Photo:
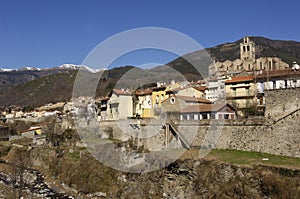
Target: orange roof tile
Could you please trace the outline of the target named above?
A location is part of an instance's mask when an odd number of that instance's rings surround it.
[[[151,95],[152,93],[152,89],[146,89],[144,90],[139,90],[135,91],[135,95],[141,96],[144,95]]]
[[[109,97],[103,97],[98,100],[100,101],[106,101],[110,99]]]
[[[170,91],[176,92],[189,88],[193,88],[197,90],[202,92],[206,90],[208,88],[205,86],[198,86],[200,87],[192,86],[188,86],[184,87],[178,87]]]
[[[113,89],[112,92],[116,93],[118,95],[132,95],[132,92],[130,90],[124,89],[125,90],[117,89]]]
[[[204,112],[202,113],[207,112],[216,112],[220,110],[226,106],[230,106],[228,104],[224,103],[220,104],[202,104],[189,106],[181,110],[183,111],[180,112],[185,113],[197,113],[195,112],[199,113]],[[231,106],[230,107],[233,109]]]
[[[261,79],[273,78],[280,77],[300,77],[300,71],[294,70],[293,70],[289,68],[290,69],[281,69],[275,70],[263,71],[262,74],[257,75],[256,77],[258,80]]]
[[[236,76],[238,77],[233,77],[230,79],[225,81],[225,84],[233,83],[242,82],[249,82],[254,80],[254,76]]]
[[[199,91],[203,92],[208,88],[205,86],[201,86],[197,87],[192,87]]]
[[[178,95],[175,97],[179,97],[178,98],[188,102],[193,102],[204,103],[208,103],[206,104],[212,103],[211,101],[206,99],[193,97],[187,96],[182,96]]]
[[[158,87],[153,87],[152,89],[153,91],[160,90],[165,90],[167,88],[165,86],[162,86]]]

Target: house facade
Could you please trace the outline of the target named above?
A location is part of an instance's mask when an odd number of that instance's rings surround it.
[[[185,96],[199,98],[205,98],[205,93],[206,87],[203,86],[199,87],[185,86],[187,87],[179,87],[173,90],[173,94],[174,93],[177,95],[181,96]]]
[[[163,101],[168,98],[168,94],[166,92],[166,87],[164,86],[160,86],[158,87],[152,88],[152,104],[151,117],[159,117],[161,109],[161,106]]]
[[[152,111],[152,89],[147,89],[143,90],[140,90],[135,92],[136,100],[137,100],[135,106],[135,116],[139,118],[150,118],[153,116]]]
[[[108,119],[113,120],[126,119],[132,117],[133,117],[133,99],[132,92],[128,90],[122,89],[114,89],[109,93],[108,97],[109,97],[108,103],[107,101],[109,107],[107,108],[108,112]]]
[[[272,90],[281,89],[292,88],[296,88],[300,87],[300,70],[295,68],[289,68],[289,69],[267,71],[265,71],[258,75],[256,77],[257,86],[263,91],[266,90]]]
[[[236,117],[235,110],[231,105],[224,103],[220,104],[202,104],[189,106],[181,110],[180,120],[196,120],[213,119],[217,119],[215,120],[222,119],[235,119]]]
[[[169,118],[172,117],[176,119],[180,118],[180,115],[181,111],[187,107],[196,105],[205,104],[211,104],[212,102],[203,98],[198,98],[186,96],[181,96],[172,94],[168,99],[167,99],[162,102],[162,107],[164,111],[166,111],[167,114]]]
[[[254,77],[252,76],[243,76],[239,77],[232,77],[225,81],[225,89],[226,101],[236,109],[239,111],[241,111],[244,109],[251,107],[255,107],[256,103],[256,85],[254,82]]]
[[[98,120],[109,120],[110,118],[109,119],[110,114],[109,101],[110,98],[108,97],[104,97],[102,98],[101,98],[95,102],[95,103],[97,110]]]
[[[225,86],[224,79],[221,77],[214,77],[207,80],[207,90],[205,91],[206,95],[206,99],[211,101],[213,102],[223,100],[225,99]]]

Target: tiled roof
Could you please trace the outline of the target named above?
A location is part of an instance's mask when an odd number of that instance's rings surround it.
[[[230,79],[225,81],[225,84],[233,83],[244,82],[250,82],[254,80],[254,76],[236,76],[238,77],[233,77]]]
[[[212,77],[207,80],[209,81],[216,81],[220,78],[216,77]]]
[[[113,89],[113,92],[119,95],[132,95],[132,92],[130,90],[124,89],[125,90],[117,89]]]
[[[193,97],[185,96],[181,96],[177,95],[176,97],[185,101],[190,102],[205,103],[210,104],[208,103],[212,103],[211,101],[206,99]]]
[[[141,96],[144,95],[151,95],[152,93],[152,89],[146,89],[144,90],[139,90],[135,91],[135,95]]]
[[[263,71],[262,74],[257,75],[256,77],[258,80],[261,79],[273,78],[284,77],[296,77],[294,76],[300,77],[300,73],[299,69],[297,72],[297,70],[293,70],[289,68],[290,69],[281,69],[275,70]]]
[[[109,97],[103,97],[98,100],[100,101],[106,101],[110,99]]]
[[[208,88],[205,86],[201,86],[197,87],[192,87],[199,91],[203,92]]]
[[[155,91],[161,90],[165,90],[167,88],[165,86],[162,86],[158,87],[153,87],[152,90]]]
[[[202,92],[206,90],[208,88],[205,86],[198,86],[200,87],[192,86],[188,86],[184,87],[178,87],[170,91],[177,92],[185,89],[192,88],[193,88],[197,90]]]
[[[216,112],[220,110],[227,105],[229,104],[223,103],[221,104],[202,104],[189,106],[181,110],[183,111],[180,112],[185,113],[194,113],[198,112],[196,113],[207,112]]]
[[[202,84],[206,83],[205,82],[204,80],[200,80],[196,82],[190,82],[189,85],[193,85],[196,86]]]

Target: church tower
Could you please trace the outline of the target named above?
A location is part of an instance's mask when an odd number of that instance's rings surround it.
[[[243,60],[255,60],[255,43],[252,41],[250,41],[249,37],[244,37],[243,39],[243,43],[240,43],[240,59]]]
[[[249,37],[244,37],[243,39],[243,43],[240,43],[240,58],[244,63],[244,69],[249,71],[253,69],[253,64],[255,61],[255,43],[252,41],[250,41]]]

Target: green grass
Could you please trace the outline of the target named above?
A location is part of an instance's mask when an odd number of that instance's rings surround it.
[[[296,168],[300,168],[300,158],[297,158],[282,156],[273,155],[265,153],[254,152],[244,151],[225,149],[215,149],[207,156],[210,157],[215,157],[220,160],[224,162],[227,162],[233,164],[247,164],[245,165],[256,164],[273,165],[280,166],[286,166]],[[264,158],[268,158],[270,160],[261,160]]]
[[[80,159],[80,152],[79,151],[75,151],[71,153],[69,153],[70,157],[76,161]]]

